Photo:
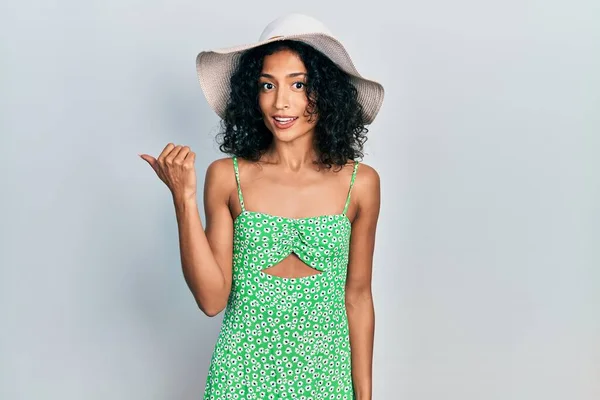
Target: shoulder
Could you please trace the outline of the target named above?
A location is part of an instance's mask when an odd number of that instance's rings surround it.
[[[378,173],[375,168],[365,163],[359,162],[355,179],[355,185],[367,187],[379,187],[380,183],[380,177]]]
[[[209,176],[214,177],[224,177],[233,173],[233,162],[232,157],[225,157],[213,161],[208,165],[206,173],[207,177]]]
[[[365,207],[372,208],[374,207],[378,209],[380,200],[380,178],[379,174],[375,168],[367,164],[359,162],[357,171],[353,188],[353,193],[356,197],[359,209]]]
[[[227,192],[236,185],[233,162],[231,157],[225,157],[213,161],[208,166],[206,171],[205,186],[207,188]]]

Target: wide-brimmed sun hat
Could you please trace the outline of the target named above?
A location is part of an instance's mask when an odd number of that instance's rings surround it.
[[[349,74],[352,84],[356,87],[358,94],[358,100],[363,108],[365,124],[369,124],[373,122],[382,104],[384,96],[384,90],[382,85],[375,81],[363,78],[356,69],[349,54],[341,43],[321,21],[309,16],[295,13],[282,16],[269,23],[260,36],[258,42],[239,46],[200,52],[196,59],[196,64],[199,82],[210,107],[223,119],[230,94],[230,79],[238,64],[239,58],[244,51],[275,41],[286,40],[292,40],[304,42],[327,56],[341,69]]]

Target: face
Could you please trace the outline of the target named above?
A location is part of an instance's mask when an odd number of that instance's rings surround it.
[[[273,134],[276,140],[289,142],[306,135],[313,135],[317,119],[315,114],[309,122],[310,116],[307,112],[308,100],[306,92],[307,71],[302,61],[297,54],[289,50],[281,50],[264,58],[262,71],[259,80],[259,104],[265,125]]]

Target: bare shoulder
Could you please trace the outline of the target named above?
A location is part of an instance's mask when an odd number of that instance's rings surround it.
[[[378,173],[375,168],[365,163],[360,162],[358,167],[357,172],[355,179],[355,187],[361,187],[363,191],[370,192],[374,190],[378,190],[380,185],[380,177]]]
[[[367,208],[372,209],[374,208],[378,210],[380,201],[380,176],[376,169],[367,164],[360,162],[358,168],[352,193],[356,195],[359,210]]]
[[[213,194],[227,196],[236,186],[235,176],[234,172],[232,158],[230,157],[224,157],[211,162],[207,168],[205,182],[205,197],[209,191]]]
[[[213,175],[215,174],[220,175],[224,175],[233,171],[233,162],[231,157],[222,157],[224,158],[217,159],[211,162],[207,168],[207,175]]]

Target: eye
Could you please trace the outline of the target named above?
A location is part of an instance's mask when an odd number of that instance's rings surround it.
[[[293,87],[294,85],[294,88],[299,90],[304,88],[307,85],[303,82],[297,81],[299,82],[294,82]]]
[[[274,85],[272,83],[268,82],[264,82],[260,84],[261,89],[265,90],[269,90],[273,89]]]

